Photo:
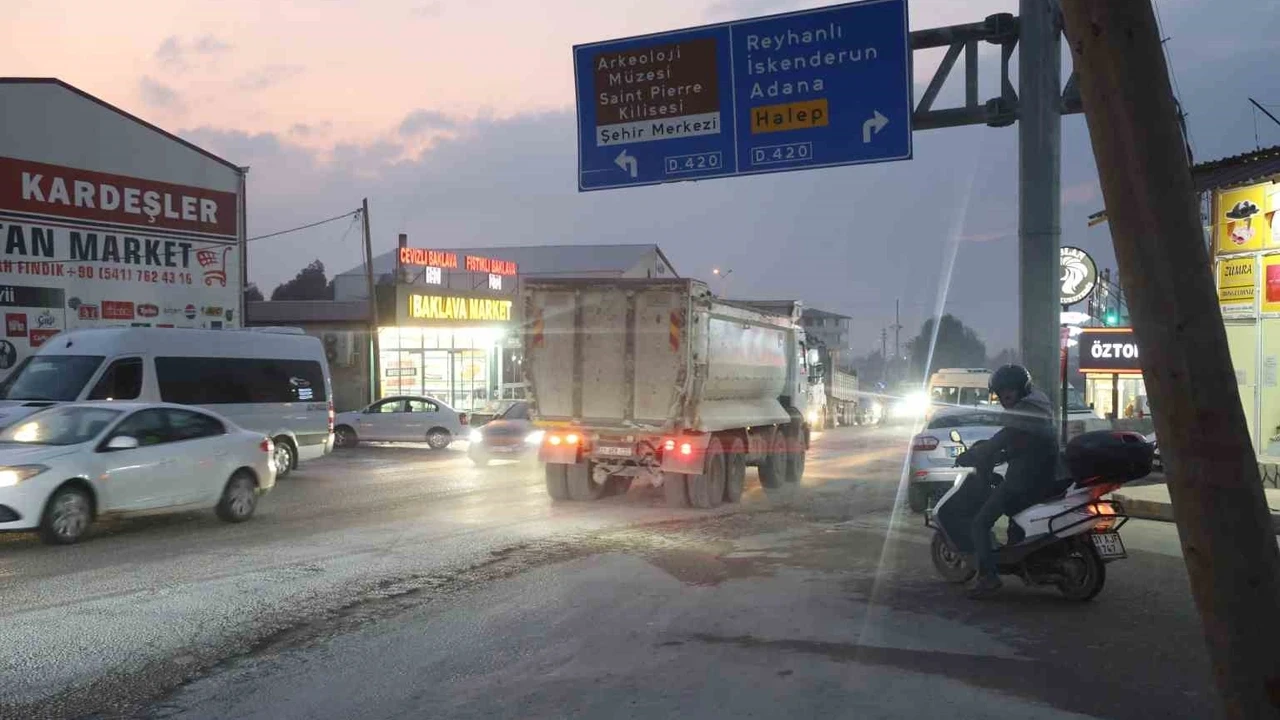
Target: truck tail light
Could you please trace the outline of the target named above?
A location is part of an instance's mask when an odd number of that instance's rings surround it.
[[[328,432],[333,433],[335,426],[335,412],[332,400],[329,400],[327,408],[327,418]]]
[[[670,452],[674,451],[676,447],[676,441],[673,439],[667,439],[664,443],[664,450]]]
[[[680,454],[683,456],[687,456],[692,455],[693,450],[691,443],[685,442],[680,444]]]
[[[264,438],[259,445],[260,450],[267,454],[271,454],[274,448],[274,442],[269,438]]]
[[[563,440],[559,435],[552,434],[547,436],[547,444],[554,446],[558,446],[562,444]]]
[[[935,437],[928,435],[917,435],[913,438],[912,447],[912,451],[931,451],[936,449],[939,444],[939,440]]]
[[[575,433],[568,433],[564,439],[566,444],[571,445],[577,445],[579,441],[579,436]]]

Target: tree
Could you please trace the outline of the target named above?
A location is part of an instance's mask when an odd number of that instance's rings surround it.
[[[1004,365],[1015,364],[1019,364],[1020,358],[1018,351],[1010,348],[1006,348],[990,358],[987,363],[987,367],[993,370]]]
[[[934,339],[934,318],[926,320],[917,336],[908,342],[907,348],[913,372],[924,378],[939,368],[966,367],[983,367],[987,361],[986,346],[974,331],[952,315],[944,314],[939,322],[936,343]]]
[[[262,301],[265,299],[261,291],[257,286],[256,283],[249,283],[244,290],[244,299],[247,301]]]
[[[316,259],[296,274],[295,278],[279,285],[274,289],[271,295],[271,300],[275,301],[284,300],[332,300],[334,296],[333,284],[327,279],[324,266],[320,260]]]

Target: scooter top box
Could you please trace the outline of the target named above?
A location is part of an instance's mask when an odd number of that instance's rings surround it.
[[[1130,432],[1096,431],[1079,435],[1070,441],[1065,448],[1065,461],[1072,475],[1078,481],[1096,478],[1100,481],[1124,482],[1139,479],[1150,474],[1152,467],[1153,449],[1140,434]]]

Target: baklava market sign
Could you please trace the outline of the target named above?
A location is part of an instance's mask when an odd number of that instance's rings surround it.
[[[411,323],[423,323],[440,322],[453,324],[474,323],[503,323],[511,321],[512,301],[506,299],[435,294],[408,294],[406,301],[406,315]]]

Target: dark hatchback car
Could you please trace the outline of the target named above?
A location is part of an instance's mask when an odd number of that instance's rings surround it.
[[[527,461],[535,459],[544,433],[534,427],[530,418],[529,405],[526,401],[517,401],[484,425],[471,430],[468,457],[478,466],[484,466],[493,460],[504,460]]]

